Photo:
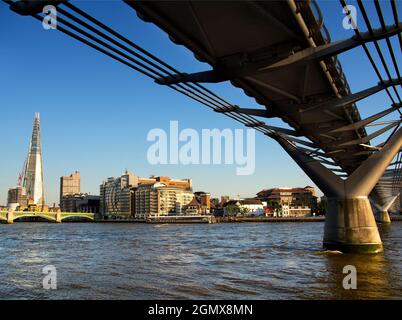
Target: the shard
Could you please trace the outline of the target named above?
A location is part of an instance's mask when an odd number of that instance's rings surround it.
[[[42,155],[42,150],[40,136],[40,118],[39,113],[35,113],[33,129],[31,140],[30,142],[28,156],[26,165],[25,170],[23,186],[26,190],[28,201],[32,204],[43,206],[45,201],[44,196],[43,174]]]

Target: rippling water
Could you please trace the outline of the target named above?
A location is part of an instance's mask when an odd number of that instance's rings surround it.
[[[77,223],[54,224],[40,223],[16,223],[12,225],[0,225],[0,298],[5,299],[329,299],[372,298],[389,299],[402,298],[402,222],[396,222],[388,226],[380,226],[385,252],[374,256],[338,254],[321,251],[323,223],[278,223],[187,225],[103,224]],[[53,291],[42,290],[42,268],[47,265],[55,265],[58,272],[58,289]],[[343,267],[350,264],[356,266],[358,274],[358,289],[349,291],[342,289]]]

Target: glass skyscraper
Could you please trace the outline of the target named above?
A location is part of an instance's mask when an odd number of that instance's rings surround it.
[[[30,202],[37,205],[44,205],[45,200],[44,197],[43,172],[42,157],[42,150],[40,136],[40,117],[39,113],[35,113],[33,129],[32,135],[29,147],[28,156],[24,174],[23,187],[25,187],[28,200]]]

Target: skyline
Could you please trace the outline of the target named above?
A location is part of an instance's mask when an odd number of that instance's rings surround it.
[[[228,196],[232,199],[243,198],[248,198],[242,196],[239,194],[233,194],[231,195],[227,193],[223,192],[217,195],[212,193],[210,194],[216,198],[220,198],[223,196]],[[269,186],[255,191],[255,193],[249,197],[254,197],[259,191],[272,188],[286,188],[301,187],[305,186],[291,186],[280,185],[276,186]],[[119,174],[112,176],[105,177],[99,182],[99,186],[108,179],[113,177],[114,178],[119,176],[125,172],[131,172],[137,174],[139,173],[130,170],[126,168]],[[153,174],[144,174],[144,177],[161,176],[167,176],[168,174],[167,172],[155,175]],[[55,201],[48,201],[46,200],[46,204],[50,205],[54,204],[58,205],[58,199]],[[35,111],[34,123],[34,127],[38,118],[39,120],[39,113]],[[83,192],[94,195],[98,195],[100,192],[90,192],[83,190]],[[69,175],[75,172],[80,172],[81,173],[79,169],[76,170],[65,174],[65,175]],[[47,200],[47,191],[45,187],[44,196]],[[193,177],[180,177],[180,179],[184,179],[188,178],[193,180]],[[202,189],[193,188],[194,191],[199,191]],[[44,169],[42,173],[46,177],[46,172]],[[17,184],[8,187],[11,188],[17,186]],[[222,164],[218,166],[227,166],[227,164]],[[316,187],[315,187],[319,193],[321,191]],[[235,168],[236,164],[230,166]],[[59,179],[63,176],[58,176],[58,183]],[[242,177],[241,175],[237,175],[237,177]],[[57,190],[61,189],[59,185]],[[209,190],[205,189],[205,191],[210,192]],[[168,164],[168,166],[172,166],[172,164]],[[4,205],[1,202],[0,205]],[[179,163],[175,165],[180,165]],[[184,164],[180,166],[185,166]],[[314,184],[311,182],[312,186]],[[199,166],[202,164],[198,165]],[[52,191],[53,194],[53,190]]]
[[[6,151],[0,161],[3,174],[0,183],[0,203],[5,204],[8,188],[15,185],[26,153],[33,112],[42,112],[42,138],[46,197],[49,203],[57,203],[59,177],[78,170],[82,173],[82,190],[98,195],[100,183],[109,176],[118,176],[127,169],[140,175],[167,175],[178,178],[193,178],[196,190],[206,190],[215,196],[225,195],[247,197],[253,196],[261,189],[277,186],[297,187],[314,184],[282,149],[276,142],[256,133],[256,169],[254,175],[240,177],[235,174],[235,165],[204,166],[200,165],[164,165],[152,166],[147,162],[146,155],[149,144],[146,140],[147,133],[156,127],[167,130],[170,121],[178,120],[180,128],[193,128],[199,131],[204,128],[235,129],[244,127],[225,117],[211,112],[193,101],[156,84],[131,70],[55,31],[45,31],[34,19],[14,15],[3,2],[0,6],[0,22],[13,30],[13,36],[1,28],[0,35],[7,50],[1,52],[0,68],[5,71],[0,77],[0,84],[3,89],[3,147]],[[122,3],[101,2],[95,7],[80,1],[79,6],[101,18],[115,28],[174,65],[188,72],[207,69],[206,65],[196,61],[191,53],[183,47],[173,44],[163,32],[151,24],[144,23]],[[353,93],[377,83],[374,71],[370,69],[359,69],[368,62],[357,58],[363,52],[361,47],[339,56]],[[342,29],[343,14],[337,2],[321,2],[321,6],[326,23],[333,40],[350,37],[352,32]],[[208,86],[235,104],[245,107],[262,107],[228,83]],[[389,104],[383,91],[361,102],[366,108],[360,108],[362,117],[373,114],[380,108]],[[288,127],[277,119],[270,119],[269,124]],[[24,93],[16,97],[13,90],[19,86]],[[27,60],[25,52],[31,54]],[[383,134],[375,139],[382,140]],[[383,120],[393,119],[391,115]]]

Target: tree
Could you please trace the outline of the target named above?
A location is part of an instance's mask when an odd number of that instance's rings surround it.
[[[246,216],[250,211],[250,209],[246,207],[242,208],[241,207],[240,211],[243,216]]]
[[[212,197],[211,202],[215,207],[218,207],[220,203],[219,199],[217,198],[213,198]]]
[[[228,215],[232,215],[236,214],[241,211],[240,210],[239,206],[235,204],[230,204],[226,206],[226,212]]]

